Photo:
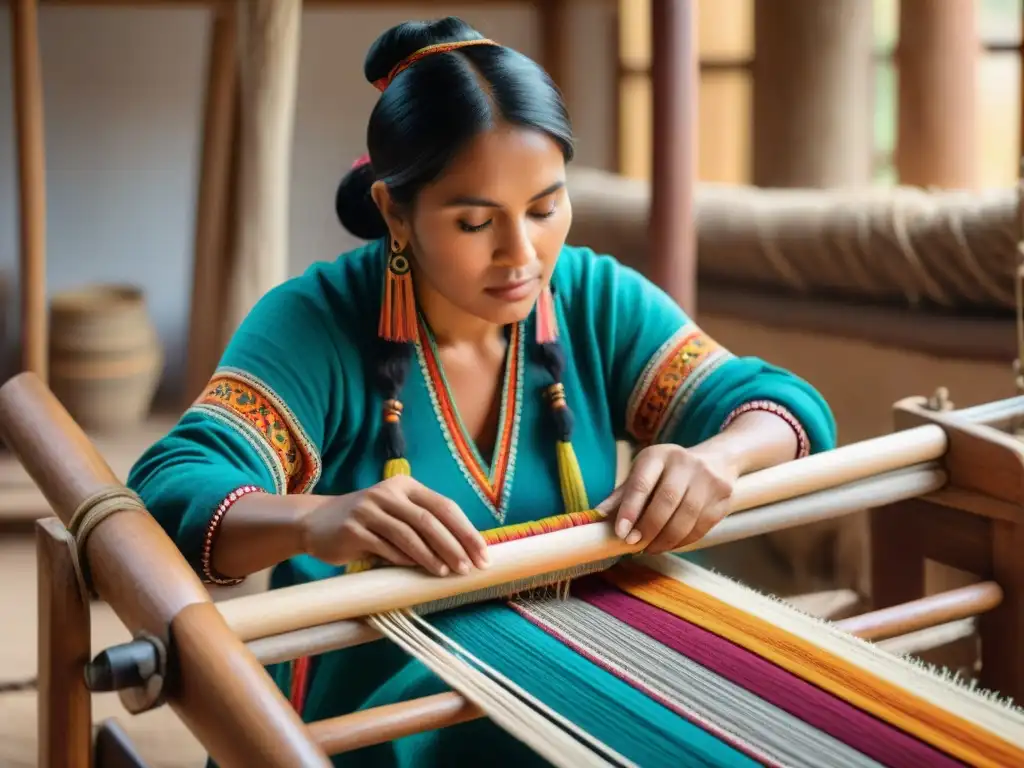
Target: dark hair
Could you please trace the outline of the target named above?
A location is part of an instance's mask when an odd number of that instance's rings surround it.
[[[341,181],[336,196],[336,213],[345,229],[366,241],[385,237],[388,233],[383,218],[370,197],[370,186],[378,179],[386,183],[392,199],[401,204],[411,204],[422,187],[438,178],[463,146],[475,136],[502,121],[544,132],[559,144],[567,161],[573,158],[572,128],[562,95],[543,68],[522,53],[499,45],[472,45],[449,52],[430,54],[398,74],[378,99],[369,119],[366,142],[371,162],[352,169]],[[365,60],[364,75],[371,84],[385,77],[402,61],[424,46],[483,39],[483,35],[457,17],[449,17],[431,22],[405,22],[384,32],[372,45]]]
[[[478,134],[502,122],[542,131],[558,143],[568,163],[574,152],[571,124],[561,93],[544,70],[528,57],[500,45],[480,44],[427,55],[399,72],[383,91],[370,116],[367,135],[369,160],[352,168],[339,185],[335,201],[338,218],[349,232],[368,241],[387,237],[386,223],[369,195],[372,184],[378,179],[386,183],[393,201],[410,206],[423,186],[437,179],[460,150]],[[458,18],[450,17],[431,22],[406,22],[384,32],[369,48],[363,71],[370,84],[387,77],[405,59],[426,46],[485,39],[483,35]],[[377,385],[386,405],[382,434],[386,459],[385,476],[397,464],[405,463],[405,443],[400,423],[401,404],[398,400],[411,363],[412,345],[381,340],[377,358]],[[548,371],[552,382],[547,388],[558,443],[568,444],[572,429],[572,415],[565,402],[561,381],[565,358],[557,339],[537,342],[534,359]],[[560,474],[570,450],[559,450]]]

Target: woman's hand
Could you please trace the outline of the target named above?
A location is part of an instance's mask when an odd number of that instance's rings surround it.
[[[302,523],[305,552],[326,562],[337,565],[376,555],[396,565],[418,565],[439,576],[455,573],[468,573],[473,565],[484,569],[488,564],[485,540],[457,505],[407,476],[396,476],[383,481],[363,491],[327,500],[305,515]]]
[[[728,513],[730,496],[739,473],[724,453],[698,447],[689,450],[676,445],[653,445],[638,452],[626,481],[597,509],[609,516],[615,515],[615,533],[629,544],[645,543],[644,551],[655,554],[671,551],[698,541]]]

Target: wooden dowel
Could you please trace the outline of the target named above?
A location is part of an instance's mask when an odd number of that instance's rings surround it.
[[[994,609],[1002,602],[1003,592],[1000,586],[990,581],[971,585],[839,621],[835,626],[849,633],[868,640],[882,640],[978,615]]]
[[[38,35],[38,10],[36,0],[12,0],[10,4],[12,25],[13,83],[17,143],[19,190],[21,369],[34,373],[46,382],[48,374],[46,283],[46,205],[45,182],[45,134],[43,112],[42,79]]]
[[[484,712],[455,691],[383,706],[317,722],[310,724],[310,730],[318,745],[330,756],[393,740],[418,733],[450,726],[484,717]]]
[[[87,541],[86,556],[95,589],[133,634],[142,629],[162,639],[175,656],[180,679],[168,689],[169,702],[219,766],[247,768],[251,766],[330,766],[296,713],[250,651],[228,629],[200,581],[151,514],[133,508],[113,514],[95,526]],[[35,374],[21,373],[0,387],[0,434],[48,500],[59,519],[67,524],[79,505],[98,490],[121,487],[120,482],[64,408]]]
[[[38,765],[42,768],[89,768],[92,745],[92,715],[90,694],[85,685],[84,667],[90,658],[90,614],[87,602],[79,587],[73,556],[64,526],[53,517],[36,522],[36,543],[38,578]]]
[[[684,550],[693,551],[766,533],[834,518],[869,508],[883,506],[931,492],[945,484],[946,475],[938,466],[925,465],[919,468],[903,470],[834,489],[805,496],[734,515],[723,521],[705,537]],[[303,656],[320,654],[377,640],[381,636],[361,620],[348,619],[253,640],[247,644],[262,664],[278,663]]]
[[[278,589],[262,594],[241,597],[217,603],[229,625],[246,641],[327,623],[421,604],[614,557],[639,552],[639,545],[627,545],[615,536],[610,525],[596,523],[528,539],[504,543],[491,548],[491,567],[441,579],[411,568],[391,568],[366,571]],[[732,513],[827,489],[941,457],[946,449],[946,438],[941,426],[927,425],[843,447],[744,476],[734,486]]]

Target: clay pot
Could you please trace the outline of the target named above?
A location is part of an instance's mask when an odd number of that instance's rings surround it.
[[[139,424],[148,415],[164,364],[164,355],[154,326],[150,319],[142,290],[132,286],[100,285],[61,293],[53,297],[50,308],[50,387],[81,427],[102,430],[119,430]]]

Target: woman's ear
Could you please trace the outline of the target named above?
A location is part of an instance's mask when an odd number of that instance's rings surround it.
[[[400,248],[404,249],[410,240],[410,234],[408,228],[408,224],[404,219],[400,208],[393,200],[385,183],[378,180],[371,186],[371,197],[378,208],[389,230],[391,240],[398,239]]]

